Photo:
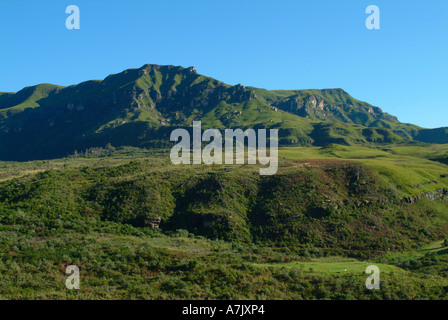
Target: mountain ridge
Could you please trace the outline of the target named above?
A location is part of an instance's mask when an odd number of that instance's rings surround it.
[[[185,68],[181,66],[146,64],[139,68],[129,69],[108,76],[102,80],[90,80],[66,87],[49,84],[41,84],[24,88],[16,93],[0,93],[0,160],[29,160],[59,157],[92,147],[99,147],[109,144],[116,146],[126,145],[149,148],[170,146],[169,134],[174,127],[190,127],[194,120],[201,120],[204,128],[266,128],[279,129],[280,145],[327,145],[331,143],[343,144],[412,143],[419,140],[428,143],[448,143],[448,133],[441,129],[437,131],[399,122],[397,118],[384,112],[380,108],[356,99],[341,88],[297,90],[270,90],[240,85],[229,85],[210,77],[199,74],[194,67]]]

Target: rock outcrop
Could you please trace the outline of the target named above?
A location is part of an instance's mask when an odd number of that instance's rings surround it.
[[[448,189],[447,189],[443,188],[445,189],[440,189],[436,191],[432,192],[429,192],[415,196],[411,197],[406,197],[402,199],[407,203],[414,203],[424,198],[427,198],[431,200],[436,200],[446,198],[444,197],[448,196]]]

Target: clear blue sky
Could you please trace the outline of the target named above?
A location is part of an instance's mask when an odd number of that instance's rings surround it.
[[[274,89],[342,88],[358,99],[366,101],[398,117],[400,121],[414,123],[424,127],[448,126],[448,58],[448,0],[310,0],[306,1],[258,0],[161,0],[157,1],[139,0],[118,1],[66,0],[0,0],[0,91],[17,91],[26,86],[45,82],[63,85],[75,84],[90,79],[100,79],[128,68],[137,68],[146,63],[196,66],[198,72],[228,83]],[[367,30],[365,8],[373,3],[381,9],[381,30]],[[79,6],[81,13],[81,30],[67,30],[65,8],[72,4]]]

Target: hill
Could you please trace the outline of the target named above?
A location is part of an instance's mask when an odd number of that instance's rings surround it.
[[[401,145],[385,145],[380,148],[330,145],[325,147],[286,147],[280,149],[280,168],[275,176],[259,176],[256,166],[239,165],[227,166],[177,166],[170,163],[167,154],[135,148],[109,148],[104,156],[88,153],[83,156],[45,161],[17,162],[0,162],[0,253],[0,297],[10,299],[275,299],[446,299],[448,255],[444,240],[448,233],[448,173],[446,165],[429,159],[442,159],[448,150],[446,145],[413,146]],[[71,263],[81,267],[81,290],[65,290],[65,267]],[[372,263],[381,269],[381,290],[367,290],[365,268]]]

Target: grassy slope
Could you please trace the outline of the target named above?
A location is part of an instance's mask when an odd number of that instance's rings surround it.
[[[405,146],[398,145],[377,147],[377,149],[358,146],[345,146],[333,145],[326,148],[321,148],[317,147],[307,148],[296,147],[290,148],[282,148],[279,155],[287,159],[296,159],[300,160],[313,159],[341,159],[359,162],[368,167],[378,172],[384,183],[395,186],[400,195],[405,196],[412,196],[427,192],[433,192],[439,189],[448,187],[448,179],[441,177],[447,174],[447,166],[437,162],[428,159],[436,159],[445,155],[448,150],[448,145],[433,145],[425,147],[421,146]],[[436,180],[440,183],[422,185],[416,188],[410,187],[412,185]]]
[[[39,107],[39,100],[46,98],[50,95],[58,92],[65,87],[51,84],[41,84],[25,88],[15,94],[10,94],[0,95],[0,118],[6,118],[19,113],[29,108],[34,108]]]

